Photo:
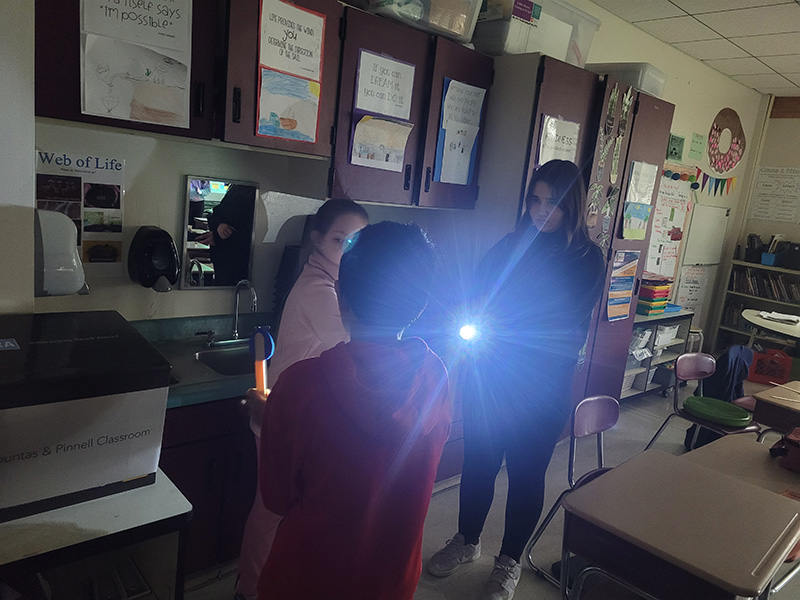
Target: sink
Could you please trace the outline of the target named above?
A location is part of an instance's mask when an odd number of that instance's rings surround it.
[[[218,373],[227,376],[243,375],[254,372],[254,362],[247,344],[242,345],[216,348],[212,348],[196,352],[194,358]]]

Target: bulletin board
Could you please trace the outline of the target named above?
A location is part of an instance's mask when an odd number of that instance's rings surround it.
[[[658,193],[652,217],[653,221],[648,250],[646,266],[647,271],[675,279],[680,263],[679,259],[682,245],[686,236],[687,222],[690,206],[691,183],[687,180],[676,180],[663,175],[660,180]]]

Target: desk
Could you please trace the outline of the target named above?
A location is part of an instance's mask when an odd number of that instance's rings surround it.
[[[738,596],[751,597],[768,596],[770,583],[787,555],[800,537],[800,503],[693,461],[654,450],[648,450],[571,493],[564,501],[565,515],[562,564],[566,564],[571,553],[578,554],[589,562],[658,599],[715,600],[732,600]]]
[[[796,342],[800,337],[800,324],[792,325],[777,322],[765,319],[759,316],[760,311],[752,309],[745,309],[742,313],[742,317],[747,321],[754,326],[747,345],[751,347],[756,339],[764,336],[759,336],[759,331],[763,330],[778,334],[791,339]]]
[[[104,553],[113,561],[122,554],[132,556],[158,600],[181,599],[183,595],[183,558],[185,550],[187,528],[193,507],[160,469],[154,484],[0,524],[0,580],[13,579],[65,565],[72,565],[84,561],[102,561]]]
[[[797,394],[780,387],[773,387],[754,394],[756,402],[753,414],[754,421],[781,432],[786,433],[795,427],[800,427],[800,381],[792,381],[784,385],[797,390]],[[780,398],[797,398],[798,402],[785,401]]]

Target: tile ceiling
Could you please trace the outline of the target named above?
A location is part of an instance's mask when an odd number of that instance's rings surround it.
[[[593,2],[655,37],[742,83],[762,93],[778,96],[800,96],[800,0],[593,0]]]

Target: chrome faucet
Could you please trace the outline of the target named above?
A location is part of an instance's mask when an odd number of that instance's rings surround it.
[[[193,276],[196,266],[198,270],[198,279],[197,286],[204,286],[204,275],[203,271],[202,264],[198,259],[195,258],[191,260],[188,274],[187,275],[189,284],[193,286]]]
[[[251,294],[251,312],[257,312],[257,296],[255,288],[249,280],[243,279],[236,284],[234,291],[234,301],[233,314],[234,318],[232,336],[234,340],[239,339],[238,325],[239,317],[239,292],[243,289],[249,289]]]

